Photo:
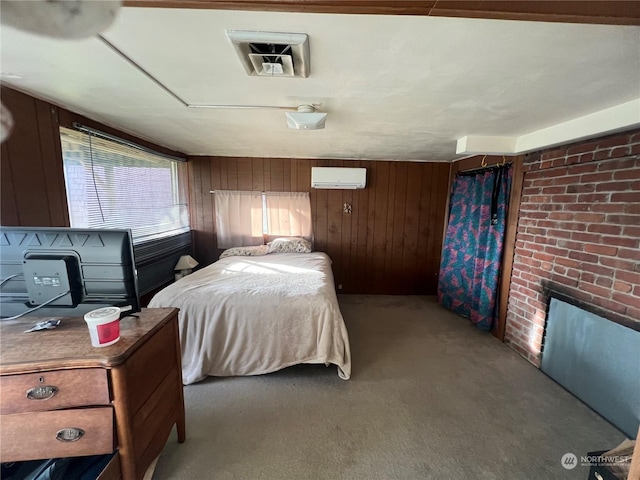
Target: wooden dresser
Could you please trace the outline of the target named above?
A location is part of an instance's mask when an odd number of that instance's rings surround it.
[[[30,318],[0,323],[0,462],[9,462],[38,459],[105,454],[117,451],[121,472],[119,477],[125,480],[142,479],[148,467],[161,452],[175,423],[180,444],[185,440],[185,420],[177,310],[172,308],[143,309],[137,318],[128,316],[121,321],[121,339],[109,347],[93,348],[84,318],[62,318],[61,325],[53,330],[23,333],[40,319]]]

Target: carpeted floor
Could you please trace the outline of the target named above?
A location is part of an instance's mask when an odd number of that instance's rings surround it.
[[[588,467],[579,465],[570,471],[560,466],[564,453],[574,453],[578,458],[586,452],[611,448],[625,439],[623,434],[491,335],[477,330],[466,320],[438,307],[434,297],[342,295],[339,299],[352,344],[353,372],[351,381],[340,380],[334,367],[307,365],[293,367],[273,374],[253,377],[213,378],[185,387],[187,441],[177,445],[174,431],[156,467],[153,480],[237,479],[242,480],[373,479],[430,479],[447,480],[494,479],[517,480],[587,479]]]

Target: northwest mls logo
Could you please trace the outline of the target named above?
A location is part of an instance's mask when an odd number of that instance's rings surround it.
[[[568,470],[571,470],[575,468],[579,465],[583,466],[600,465],[626,465],[631,463],[631,455],[617,455],[607,456],[601,455],[595,456],[589,455],[580,457],[580,463],[578,463],[578,458],[575,454],[568,452],[563,455],[560,460],[562,467]]]
[[[571,453],[566,453],[562,456],[561,461],[561,463],[562,467],[568,470],[570,470],[576,468],[578,463],[577,461],[577,457],[575,454]]]

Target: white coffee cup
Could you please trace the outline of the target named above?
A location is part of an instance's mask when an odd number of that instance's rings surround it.
[[[92,345],[95,347],[103,347],[111,345],[117,342],[120,338],[120,308],[116,307],[105,307],[88,312],[84,317],[89,329]]]

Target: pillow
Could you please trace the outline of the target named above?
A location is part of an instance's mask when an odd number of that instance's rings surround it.
[[[264,244],[268,244],[273,241],[279,239],[285,239],[294,240],[299,239],[305,237],[297,236],[276,235],[264,235]]]
[[[312,250],[311,242],[305,239],[297,237],[281,237],[273,240],[267,244],[268,249],[267,253],[310,253]]]
[[[267,245],[261,245],[257,246],[252,246],[234,247],[224,250],[219,257],[220,259],[231,256],[256,256],[265,255],[270,252],[267,251]]]
[[[297,236],[275,235],[264,235],[264,244],[268,245],[275,240],[282,239],[293,240],[297,240],[302,239],[308,241],[312,252],[314,248],[314,242],[313,238],[309,238],[305,236]]]

